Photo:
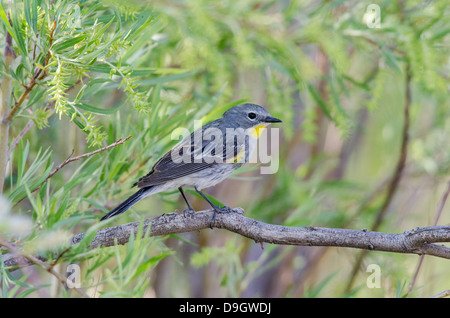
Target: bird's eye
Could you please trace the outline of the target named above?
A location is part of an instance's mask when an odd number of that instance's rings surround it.
[[[251,111],[248,115],[248,118],[252,119],[252,120],[256,118],[256,114],[252,112]]]

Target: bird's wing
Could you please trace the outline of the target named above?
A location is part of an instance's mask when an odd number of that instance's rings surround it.
[[[200,129],[194,132],[162,157],[153,167],[149,174],[141,178],[134,185],[140,188],[157,185],[201,171],[220,163],[234,163],[232,159],[239,153],[244,146],[237,142],[237,140],[227,141],[218,127],[220,127],[220,119],[204,126]],[[202,131],[201,139],[196,139],[195,134]]]
[[[205,169],[213,165],[203,161],[199,163],[191,162],[181,162],[177,163],[172,160],[171,151],[169,151],[157,162],[150,172],[150,173],[145,176],[140,178],[137,183],[133,184],[138,186],[139,188],[157,185],[179,178],[186,176],[191,174]]]

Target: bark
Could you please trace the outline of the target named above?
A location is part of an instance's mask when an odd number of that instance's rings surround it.
[[[242,208],[237,208],[230,212],[217,214],[213,228],[227,230],[249,238],[259,243],[266,243],[282,245],[343,247],[367,250],[435,256],[441,258],[450,259],[450,248],[436,243],[450,242],[450,226],[433,226],[418,228],[400,233],[386,233],[373,231],[317,227],[291,227],[264,223],[244,216]],[[89,244],[89,248],[108,247],[117,244],[122,245],[127,244],[131,235],[137,233],[140,223],[143,222],[143,234],[150,230],[149,236],[158,236],[203,230],[208,230],[213,213],[212,209],[189,214],[171,213],[152,218],[98,230],[97,234]],[[24,256],[11,253],[1,256],[5,266],[26,266],[31,264]],[[73,236],[70,241],[70,245],[78,244],[86,233],[81,233]]]

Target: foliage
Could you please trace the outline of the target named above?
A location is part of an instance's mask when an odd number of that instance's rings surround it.
[[[171,139],[172,132],[182,127],[193,128],[193,119],[213,120],[233,105],[246,101],[266,106],[275,117],[282,119],[279,166],[277,174],[260,176],[257,169],[245,169],[208,192],[223,203],[244,208],[248,216],[269,222],[295,226],[370,228],[386,196],[386,179],[392,175],[399,153],[404,120],[406,69],[410,66],[412,96],[407,165],[400,184],[382,224],[382,230],[396,232],[431,224],[450,168],[448,150],[450,7],[446,1],[380,1],[381,28],[368,28],[370,1],[291,1],[259,0],[231,1],[189,0],[144,2],[111,0],[97,1],[42,0],[0,1],[0,70],[3,84],[10,79],[10,101],[4,114],[14,111],[9,129],[10,154],[2,200],[10,201],[0,206],[1,238],[13,240],[26,252],[37,252],[58,263],[55,268],[65,275],[68,263],[81,265],[81,288],[92,297],[195,296],[359,297],[372,296],[403,297],[414,272],[417,259],[406,255],[368,254],[363,264],[377,263],[383,270],[383,287],[375,290],[365,287],[366,272],[361,271],[352,289],[345,288],[357,251],[265,246],[217,230],[159,238],[135,238],[126,246],[88,250],[89,234],[78,247],[66,250],[68,237],[79,232],[95,233],[98,218],[133,192],[129,187],[153,165],[176,141]],[[3,297],[51,296],[68,297],[76,293],[51,280],[46,270],[33,266],[40,279],[32,279],[24,272],[0,267],[1,287]],[[176,192],[151,196],[117,219],[116,224],[184,208]],[[442,260],[430,260],[434,273],[426,272],[411,296],[428,296],[444,290],[449,279],[436,280],[448,265]],[[134,136],[124,144],[70,164],[47,180],[52,170],[72,153],[77,155],[98,149],[128,135]],[[11,34],[14,61],[10,65],[5,54],[6,34]],[[199,198],[193,201],[195,209],[205,207]]]

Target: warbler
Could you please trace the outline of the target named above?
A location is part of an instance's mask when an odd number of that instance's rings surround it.
[[[188,207],[183,214],[195,212],[183,191],[183,187],[192,187],[210,204],[214,211],[210,226],[214,222],[217,212],[227,212],[232,210],[228,207],[216,206],[201,190],[213,186],[227,178],[229,175],[248,161],[257,145],[257,141],[263,131],[269,124],[281,122],[281,120],[271,116],[267,110],[260,106],[249,103],[235,106],[226,111],[221,118],[204,125],[185,138],[168,152],[156,163],[148,174],[140,178],[132,187],[136,186],[140,189],[100,219],[104,220],[123,213],[136,203],[149,195],[178,188]]]

